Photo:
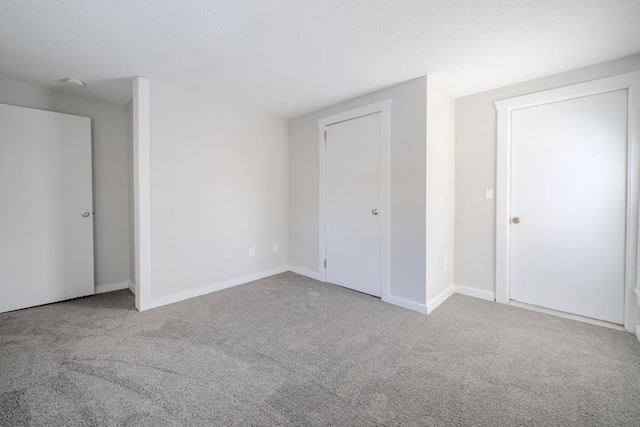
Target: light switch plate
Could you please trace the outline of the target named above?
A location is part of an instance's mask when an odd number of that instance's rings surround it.
[[[494,199],[494,190],[492,189],[485,189],[485,199],[490,200],[490,199]]]

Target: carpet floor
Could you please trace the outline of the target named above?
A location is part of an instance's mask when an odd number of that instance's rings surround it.
[[[0,315],[0,426],[271,426],[601,426],[640,426],[640,344],[632,334],[459,295],[452,296],[428,317],[384,303],[379,299],[287,272],[248,284],[141,313],[134,310],[134,299],[128,289]]]

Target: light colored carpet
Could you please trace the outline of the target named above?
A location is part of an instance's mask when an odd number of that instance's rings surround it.
[[[0,426],[65,426],[88,425],[163,426],[267,425],[398,426],[640,426],[640,344],[632,334],[454,294],[429,317],[383,303],[375,298],[287,273],[238,287],[142,313],[133,310],[134,297],[126,290],[0,315]]]

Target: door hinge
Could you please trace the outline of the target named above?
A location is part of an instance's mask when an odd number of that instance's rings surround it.
[[[327,268],[327,261],[325,258],[324,263],[324,268]]]
[[[325,146],[325,150],[327,147],[327,132],[325,129],[324,134],[324,138]]]

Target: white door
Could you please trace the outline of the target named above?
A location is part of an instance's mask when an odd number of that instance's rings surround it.
[[[376,296],[381,296],[381,228],[380,221],[381,151],[381,130],[380,113],[370,115],[327,126],[326,149],[326,240],[325,253],[327,262],[326,269],[326,281],[335,284]]]
[[[627,171],[627,89],[609,92],[512,111],[511,149],[511,299],[539,306],[616,323],[623,324],[625,274]]]
[[[94,293],[92,171],[91,156],[91,127],[89,118],[0,104],[0,312],[4,312],[87,295]]]

